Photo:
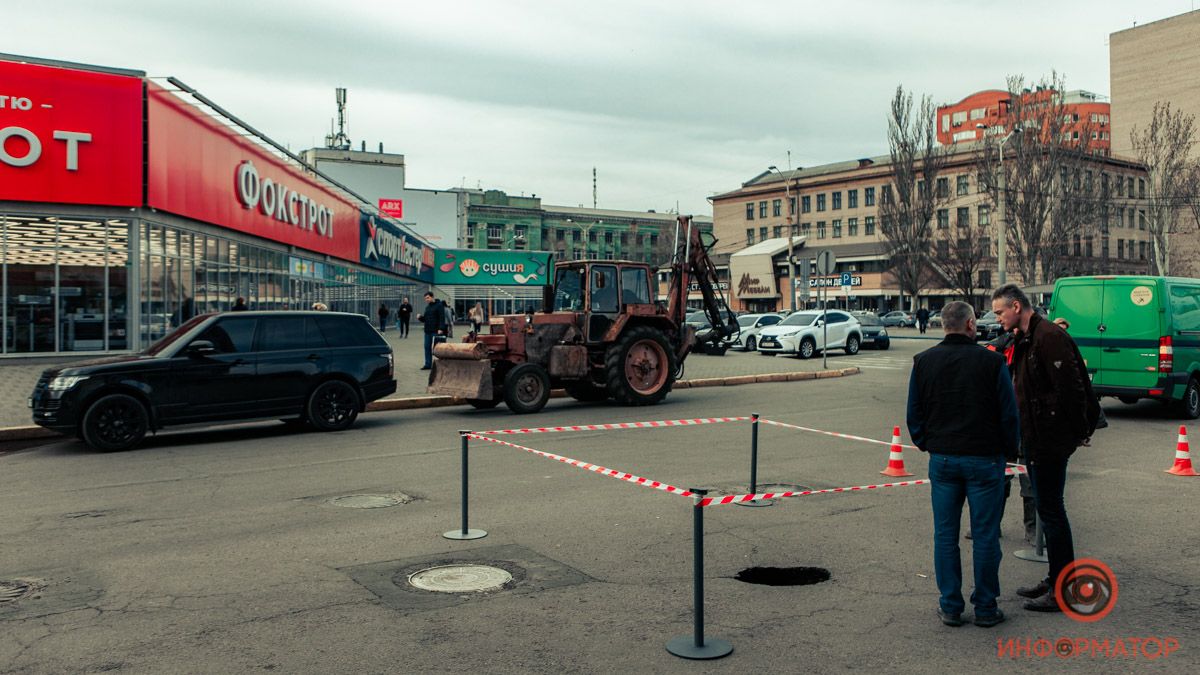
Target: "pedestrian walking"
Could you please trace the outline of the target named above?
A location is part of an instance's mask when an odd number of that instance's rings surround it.
[[[230,311],[246,311],[249,309],[247,305],[246,301],[244,297],[237,297],[234,305]]]
[[[476,302],[473,308],[468,313],[468,317],[472,324],[474,333],[479,334],[482,326],[486,319],[485,312],[481,302]]]
[[[930,314],[929,309],[922,307],[916,311],[916,316],[920,334],[925,334],[929,320]]]
[[[387,319],[390,313],[385,303],[381,303],[377,311],[379,323],[379,329],[381,333],[386,331],[386,327]]]
[[[1003,329],[1017,332],[1012,358],[1012,375],[1021,421],[1021,447],[1026,461],[1038,515],[1041,520],[1049,563],[1048,576],[1032,586],[1019,588],[1016,593],[1030,599],[1023,604],[1027,610],[1045,612],[1061,611],[1055,594],[1055,584],[1064,570],[1074,559],[1073,538],[1064,502],[1066,471],[1069,459],[1078,447],[1089,442],[1099,417],[1099,405],[1093,393],[1084,362],[1074,343],[1064,330],[1038,315],[1024,292],[1010,283],[993,292],[992,308]]]
[[[997,602],[1000,591],[998,572],[1001,559],[999,538],[1006,456],[1017,451],[1020,422],[1011,378],[1003,357],[975,344],[975,312],[966,302],[948,302],[942,313],[945,337],[938,345],[915,356],[909,387],[907,424],[911,438],[920,450],[928,452],[934,526],[934,560],[936,581],[940,596],[937,614],[946,626],[962,626],[964,608],[959,532],[964,501],[969,505],[973,550],[974,586],[970,599],[974,607],[974,624],[985,627],[995,626],[1006,619]]]
[[[424,354],[425,362],[421,370],[429,370],[432,366],[432,352],[435,342],[441,342],[439,338],[444,339],[446,332],[445,324],[446,310],[443,302],[434,298],[432,292],[426,292],[424,296],[426,306],[422,314],[417,319],[423,323],[424,333]]]
[[[448,339],[453,337],[453,328],[455,320],[455,316],[453,308],[449,304],[442,302],[443,308],[445,315],[445,335]]]
[[[409,337],[409,327],[410,321],[413,311],[413,307],[410,303],[408,298],[404,297],[400,305],[397,310],[397,315],[399,323],[399,329],[403,338]]]

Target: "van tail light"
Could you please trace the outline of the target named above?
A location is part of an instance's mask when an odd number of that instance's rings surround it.
[[[1159,358],[1158,373],[1170,373],[1173,369],[1173,348],[1171,336],[1161,336],[1159,343]]]

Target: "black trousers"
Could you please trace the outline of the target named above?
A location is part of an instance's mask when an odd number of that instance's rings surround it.
[[[1041,520],[1046,543],[1046,552],[1049,562],[1048,581],[1052,589],[1063,569],[1075,559],[1072,534],[1065,508],[1064,498],[1067,460],[1045,462],[1041,461],[1031,462],[1028,467],[1038,514]]]
[[[409,333],[410,317],[405,316],[401,316],[399,320],[399,326],[400,332],[402,337],[407,337]]]

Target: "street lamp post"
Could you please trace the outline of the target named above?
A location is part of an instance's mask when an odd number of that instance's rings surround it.
[[[997,255],[998,279],[998,287],[1003,286],[1007,283],[1006,279],[1007,245],[1006,206],[1007,199],[1006,190],[1006,172],[1003,162],[1003,153],[1004,145],[1016,134],[1020,133],[1021,129],[1017,126],[1005,136],[999,143],[999,179],[998,192],[999,196],[998,213],[998,226],[999,234],[997,238],[998,251]],[[991,127],[985,124],[977,124],[976,127],[985,131]]]
[[[790,199],[790,183],[783,176],[776,166],[773,165],[768,167],[768,171],[774,171],[781,179],[784,183],[785,191],[785,200],[787,203],[787,212],[786,221],[788,229],[788,254],[789,276],[788,283],[790,287],[790,308],[792,312],[796,312],[796,296],[797,292],[796,281],[796,274],[794,258],[794,234],[791,222],[792,216],[792,205]]]
[[[603,224],[603,220],[597,220],[587,224],[577,223],[571,218],[567,218],[566,222],[578,227],[582,232],[583,242],[583,258],[586,259],[589,257],[589,239],[591,229],[599,225]],[[601,247],[597,246],[598,251],[598,255]]]

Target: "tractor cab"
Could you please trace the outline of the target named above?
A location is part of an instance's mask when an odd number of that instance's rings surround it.
[[[623,314],[655,314],[655,296],[652,290],[650,268],[644,264],[616,261],[581,261],[560,264],[556,271],[552,312],[576,312],[584,314],[583,327],[586,343],[602,342],[605,335]]]

